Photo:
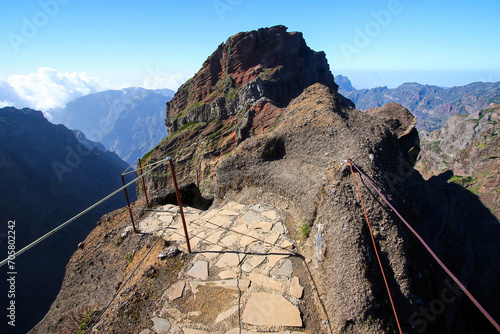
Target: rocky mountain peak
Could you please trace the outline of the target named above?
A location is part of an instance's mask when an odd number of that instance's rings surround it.
[[[352,92],[356,90],[352,85],[351,81],[350,80],[347,76],[339,75],[338,74],[335,78],[335,82],[338,84],[339,88],[339,92],[344,95],[347,93]]]
[[[172,157],[178,166],[179,177],[182,182],[198,181],[200,190],[206,195],[214,194],[216,168],[220,161],[232,152],[235,147],[250,137],[268,132],[273,129],[280,123],[285,108],[308,87],[316,83],[321,84],[331,91],[337,98],[340,105],[353,108],[352,102],[337,93],[338,87],[331,72],[324,53],[310,50],[300,32],[288,32],[285,26],[277,26],[237,34],[229,38],[214,51],[203,64],[199,71],[179,89],[171,101],[167,103],[165,123],[169,134],[168,138],[161,143],[148,155],[149,159],[161,159],[166,155]],[[170,182],[168,178],[154,178],[148,181],[151,190],[158,193],[158,198],[162,198],[161,189],[167,188]]]
[[[297,32],[288,32],[284,25],[247,32],[241,32],[229,38],[210,55],[196,75],[178,89],[176,96],[167,104],[166,127],[171,134],[190,122],[209,122],[217,118],[226,119],[242,111],[248,112],[259,101],[262,105],[270,103],[277,107],[284,107],[305,88],[315,83],[322,83],[337,93],[338,88],[330,71],[324,52],[315,52],[308,47],[301,33]]]
[[[391,102],[381,107],[368,109],[365,112],[385,122],[397,136],[402,150],[402,159],[412,166],[414,166],[420,151],[420,143],[419,134],[416,127],[417,121],[415,117],[405,107],[398,103]]]

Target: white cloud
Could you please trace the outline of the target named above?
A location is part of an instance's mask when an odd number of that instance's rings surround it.
[[[52,119],[51,109],[63,107],[69,102],[82,96],[109,89],[119,89],[134,86],[140,86],[147,89],[158,89],[167,88],[175,90],[187,80],[191,75],[182,74],[167,72],[161,72],[158,67],[155,69],[148,68],[146,76],[142,80],[142,84],[138,82],[134,84],[125,85],[121,84],[110,85],[107,81],[88,75],[84,72],[79,73],[75,72],[60,72],[52,68],[42,67],[44,68],[38,68],[36,73],[11,75],[6,78],[0,76],[0,107],[9,106],[13,106],[19,108],[30,108],[43,111],[47,118]]]
[[[108,88],[98,79],[90,76],[83,72],[79,73],[73,72],[72,73],[66,72],[62,73],[52,68],[38,68],[38,72],[25,75],[12,75],[7,78],[7,82],[0,82],[0,100],[12,101],[16,107],[28,107],[44,111],[63,106],[68,102],[82,96],[95,92],[104,90]],[[15,96],[12,96],[14,92]]]
[[[162,89],[166,88],[171,89],[175,91],[193,75],[187,75],[187,74],[164,72],[160,71],[159,65],[154,69],[149,67],[146,69],[148,73],[144,79],[141,87],[148,89]]]
[[[6,107],[7,106],[12,106],[13,102],[12,104],[11,102],[7,100],[2,100],[4,101],[0,101],[0,108]]]

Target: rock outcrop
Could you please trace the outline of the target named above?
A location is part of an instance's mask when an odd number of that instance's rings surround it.
[[[218,198],[231,198],[235,196],[257,196],[280,199],[284,206],[294,211],[295,222],[289,228],[297,230],[304,222],[313,228],[305,250],[315,263],[313,274],[317,282],[330,319],[333,332],[370,332],[379,330],[388,324],[375,314],[382,312],[389,315],[390,311],[381,305],[375,295],[384,294],[376,264],[362,216],[362,209],[357,204],[359,199],[350,174],[344,172],[344,160],[348,157],[369,169],[374,179],[384,179],[384,173],[397,170],[400,148],[397,138],[384,123],[342,104],[338,95],[322,84],[315,84],[306,89],[303,94],[292,101],[283,113],[282,120],[275,130],[249,139],[236,148],[234,152],[220,164],[217,173]],[[363,189],[373,219],[377,221],[377,232],[384,243],[387,264],[395,278],[394,284],[398,286],[397,301],[410,316],[410,305],[415,302],[410,275],[408,257],[402,230],[389,214],[383,211]],[[263,193],[250,195],[254,190]]]
[[[279,108],[287,105],[290,100],[301,93],[303,89],[316,82],[324,84],[336,91],[338,87],[335,83],[323,52],[315,52],[308,48],[300,32],[288,33],[285,26],[276,26],[271,28],[241,33],[231,37],[223,44],[207,59],[198,73],[180,88],[175,96],[167,105],[166,125],[169,133],[173,133],[190,122],[210,122],[218,118],[224,120],[232,117],[241,112],[249,114],[253,106],[259,101],[263,105],[270,103]]]
[[[214,191],[216,166],[225,155],[230,153],[237,145],[251,136],[263,133],[273,128],[279,123],[283,108],[306,88],[315,83],[321,83],[337,93],[338,87],[335,83],[324,53],[311,50],[299,32],[287,32],[287,28],[281,26],[240,33],[231,37],[214,52],[204,63],[201,69],[190,80],[180,87],[173,99],[168,103],[165,122],[170,136],[152,151],[148,159],[157,160],[164,156],[172,156],[176,162],[181,183],[198,181],[201,192],[209,197]],[[148,180],[148,188],[158,196],[166,196],[161,192],[170,185],[168,178],[155,177]],[[341,103],[353,106],[349,100],[339,96]],[[167,174],[167,171],[161,171],[157,174]]]
[[[420,143],[419,134],[416,127],[417,121],[413,115],[402,105],[392,102],[380,107],[366,110],[365,112],[378,118],[384,121],[396,134],[400,143],[402,151],[402,159],[407,162],[408,168],[412,168],[415,164],[420,151]]]

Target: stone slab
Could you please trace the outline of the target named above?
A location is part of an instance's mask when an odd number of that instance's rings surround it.
[[[159,220],[163,222],[168,224],[168,223],[172,222],[174,215],[170,214],[158,214],[157,217]]]
[[[269,222],[263,221],[259,221],[259,222],[251,224],[250,226],[255,229],[260,229],[264,231],[265,232],[270,232],[272,228],[273,224]]]
[[[193,266],[187,273],[188,275],[199,279],[204,280],[208,279],[208,262],[206,261],[197,261]]]
[[[254,284],[262,286],[268,288],[276,290],[281,292],[285,292],[284,288],[282,283],[264,275],[255,273],[251,273],[249,276],[250,282],[251,280],[252,285]]]
[[[250,272],[253,270],[263,262],[266,258],[266,256],[258,255],[252,255],[247,257],[245,261],[241,267],[242,271],[246,272]]]
[[[208,334],[208,332],[201,330],[194,329],[185,327],[183,329],[182,327],[183,334]]]
[[[301,299],[303,295],[303,292],[304,288],[300,285],[299,278],[295,276],[294,276],[291,281],[290,290],[290,295],[296,298]]]
[[[232,228],[232,231],[239,233],[245,234],[244,233],[248,230],[248,226],[244,223],[241,224],[236,227]]]
[[[214,266],[221,268],[235,267],[239,265],[244,256],[243,254],[233,253],[224,253]]]
[[[286,259],[282,265],[275,271],[275,274],[278,275],[288,277],[290,278],[293,271],[291,259]]]
[[[171,326],[170,322],[166,319],[156,317],[151,319],[152,320],[154,325],[153,326],[154,330],[158,333],[167,333],[169,330]]]
[[[193,250],[195,249],[202,240],[202,238],[200,236],[196,235],[197,236],[190,237],[190,245]]]
[[[225,228],[228,228],[232,223],[232,221],[228,216],[222,215],[217,214],[209,220],[209,221],[215,225]]]
[[[280,245],[281,248],[291,250],[293,247],[293,243],[292,243],[288,240],[284,240]]]
[[[302,327],[302,321],[299,309],[280,295],[265,293],[254,293],[250,296],[242,316],[242,321],[248,324],[260,326],[279,326]]]
[[[217,244],[221,236],[224,232],[224,230],[217,230],[217,231],[213,233],[204,240],[206,241],[213,244]]]
[[[267,250],[267,249],[263,243],[261,242],[257,242],[252,244],[248,247],[248,249],[249,251],[255,254],[264,255],[268,253]]]
[[[218,274],[219,278],[224,279],[237,278],[238,276],[238,272],[235,270],[225,270],[227,271],[223,271]]]
[[[272,220],[276,220],[278,217],[277,213],[275,212],[277,211],[271,210],[270,211],[266,211],[262,213],[262,217],[263,216]]]
[[[269,243],[274,245],[278,239],[279,239],[280,235],[278,232],[273,230],[271,233],[266,236],[265,242],[268,243]]]
[[[182,297],[182,296],[186,282],[184,281],[179,281],[175,283],[166,291],[166,295],[169,301],[171,301],[179,298]]]
[[[225,311],[218,315],[215,321],[215,323],[218,323],[225,320],[230,317],[238,311],[239,306],[237,305]]]
[[[240,214],[237,212],[225,209],[224,209],[220,211],[219,212],[220,215],[233,216],[237,216]]]
[[[177,229],[176,231],[175,229],[169,238],[170,240],[179,242],[184,241],[185,241],[185,235],[183,233],[182,229]]]
[[[205,252],[200,253],[209,260],[212,260],[221,254],[224,250],[221,246],[217,245],[207,249],[206,252]]]
[[[185,217],[186,222],[189,223],[200,219],[201,217],[199,213],[192,213],[190,214],[186,214]]]
[[[274,249],[269,253],[273,253],[269,255],[268,256],[268,261],[267,266],[269,270],[270,270],[275,267],[276,263],[280,260],[284,258],[286,258],[290,255],[282,254],[286,252],[281,249]]]
[[[165,223],[157,219],[150,217],[145,219],[140,222],[138,227],[141,232],[144,233],[150,233],[154,232],[160,228],[160,225],[162,225]]]
[[[240,239],[240,235],[231,233],[232,234],[227,233],[230,235],[228,235],[221,240],[220,242],[226,246],[229,247],[236,243]]]
[[[240,241],[240,245],[241,247],[245,247],[252,243],[253,242],[258,241],[260,237],[259,233],[255,231],[250,231],[252,232],[247,233],[241,237]]]
[[[196,236],[191,237],[190,235],[190,242],[191,250],[197,250],[197,247],[202,239],[200,237]],[[185,239],[184,237],[180,240],[177,241],[181,244],[179,244],[178,248],[185,253],[189,252],[188,251],[187,246],[187,242],[186,244]]]
[[[225,209],[230,210],[234,210],[239,211],[245,208],[245,205],[237,203],[237,202],[232,201],[228,203],[222,208]]]
[[[226,289],[246,291],[249,287],[251,281],[244,279],[230,279],[228,280],[206,281],[193,281],[189,284],[191,284],[191,288],[193,293],[197,293],[200,286],[226,288]]]
[[[275,223],[274,227],[277,232],[281,234],[285,234],[286,230],[284,226],[281,222],[277,222],[279,223]]]
[[[215,216],[218,212],[218,210],[209,210],[202,215],[203,219],[208,220],[209,220]]]
[[[249,211],[243,215],[242,218],[243,221],[249,224],[251,224],[257,221],[260,221],[261,219],[261,215],[253,211]]]

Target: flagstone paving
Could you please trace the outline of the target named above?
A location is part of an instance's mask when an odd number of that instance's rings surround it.
[[[184,208],[190,239],[191,247],[194,257],[191,263],[186,264],[186,271],[179,274],[179,281],[165,291],[161,306],[153,319],[154,325],[151,329],[155,332],[195,334],[204,333],[295,333],[290,328],[300,328],[300,333],[304,333],[302,316],[298,307],[305,291],[295,273],[292,261],[294,241],[288,238],[283,218],[278,211],[257,204],[249,206],[231,201],[219,209],[213,209],[205,212],[191,208]],[[187,252],[182,224],[177,212],[177,206],[167,205],[139,223],[141,231],[160,234],[164,231],[163,237],[168,243],[177,245],[181,251]]]

